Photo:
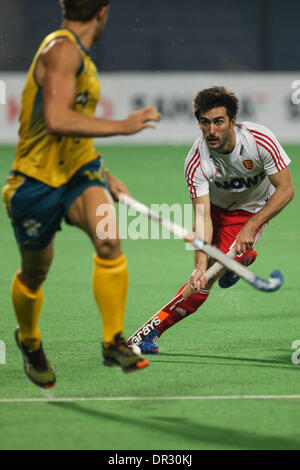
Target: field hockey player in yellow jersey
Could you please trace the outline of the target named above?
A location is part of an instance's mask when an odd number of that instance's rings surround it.
[[[106,238],[100,239],[95,232],[100,219],[95,213],[99,204],[113,204],[111,194],[117,201],[119,192],[127,191],[126,186],[102,168],[103,163],[94,146],[93,138],[134,134],[148,127],[154,127],[153,121],[160,121],[160,115],[152,106],[135,112],[122,121],[112,121],[95,118],[93,113],[100,98],[100,86],[95,65],[88,52],[103,30],[107,21],[109,0],[60,0],[64,18],[62,29],[54,32],[44,39],[33,60],[22,95],[19,138],[16,154],[7,184],[3,189],[3,196],[12,224],[21,255],[21,268],[15,275],[12,285],[12,300],[18,324],[15,334],[17,344],[22,354],[25,371],[30,380],[40,387],[47,388],[54,386],[56,382],[55,373],[43,350],[39,322],[43,301],[43,285],[52,261],[55,232],[59,230],[63,218],[70,224],[85,231],[93,243],[95,249],[93,275],[93,288],[95,299],[101,313],[103,328],[102,354],[104,364],[108,366],[120,366],[125,373],[144,368],[148,363],[142,356],[134,354],[125,344],[123,337],[123,328],[128,279],[127,263],[118,239]],[[115,217],[111,216],[110,224],[116,224]]]

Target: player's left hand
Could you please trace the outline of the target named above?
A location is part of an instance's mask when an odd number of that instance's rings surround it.
[[[201,267],[203,268],[194,269],[190,277],[190,282],[193,288],[195,293],[199,293],[200,289],[206,289],[207,279],[204,275],[207,269],[207,267]]]
[[[123,193],[130,196],[129,190],[128,190],[127,186],[111,174],[107,172],[107,182],[109,189],[110,192],[114,200],[115,201],[119,201],[119,197],[120,193]]]
[[[243,254],[247,250],[252,248],[255,241],[256,233],[256,227],[251,226],[250,224],[246,223],[240,231],[236,241],[236,253],[239,255]]]

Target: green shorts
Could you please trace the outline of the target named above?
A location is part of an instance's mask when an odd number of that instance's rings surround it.
[[[100,156],[98,158],[80,168],[67,183],[57,188],[52,187],[40,181],[18,172],[11,172],[10,183],[3,189],[3,197],[12,221],[15,237],[20,248],[30,250],[40,250],[45,248],[50,242],[57,231],[61,230],[61,223],[63,218],[68,224],[67,214],[69,209],[72,204],[83,192],[87,188],[91,186],[99,186],[107,188],[106,175],[101,172],[102,160]],[[16,186],[14,178],[20,182],[13,193],[11,187]],[[7,192],[13,195],[9,198],[5,197]]]

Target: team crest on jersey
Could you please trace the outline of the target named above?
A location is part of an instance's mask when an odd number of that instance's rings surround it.
[[[245,160],[242,162],[244,167],[248,170],[254,169],[253,168],[254,164],[252,160]]]

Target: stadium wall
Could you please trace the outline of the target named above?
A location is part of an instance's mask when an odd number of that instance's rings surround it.
[[[193,97],[200,89],[215,85],[224,85],[233,89],[239,98],[241,106],[238,120],[258,122],[270,128],[282,142],[291,143],[300,143],[300,73],[192,73],[103,73],[100,77],[102,85],[102,97],[96,112],[97,116],[109,119],[119,119],[123,118],[135,109],[149,105],[157,106],[164,117],[155,130],[149,129],[136,136],[101,139],[101,144],[124,143],[153,144],[159,143],[170,144],[189,144],[197,138],[198,130],[197,123],[193,117],[192,106]],[[18,134],[18,120],[20,105],[20,99],[26,76],[24,73],[0,73],[0,79],[6,94],[5,99],[1,98],[0,113],[0,143],[16,143]]]

